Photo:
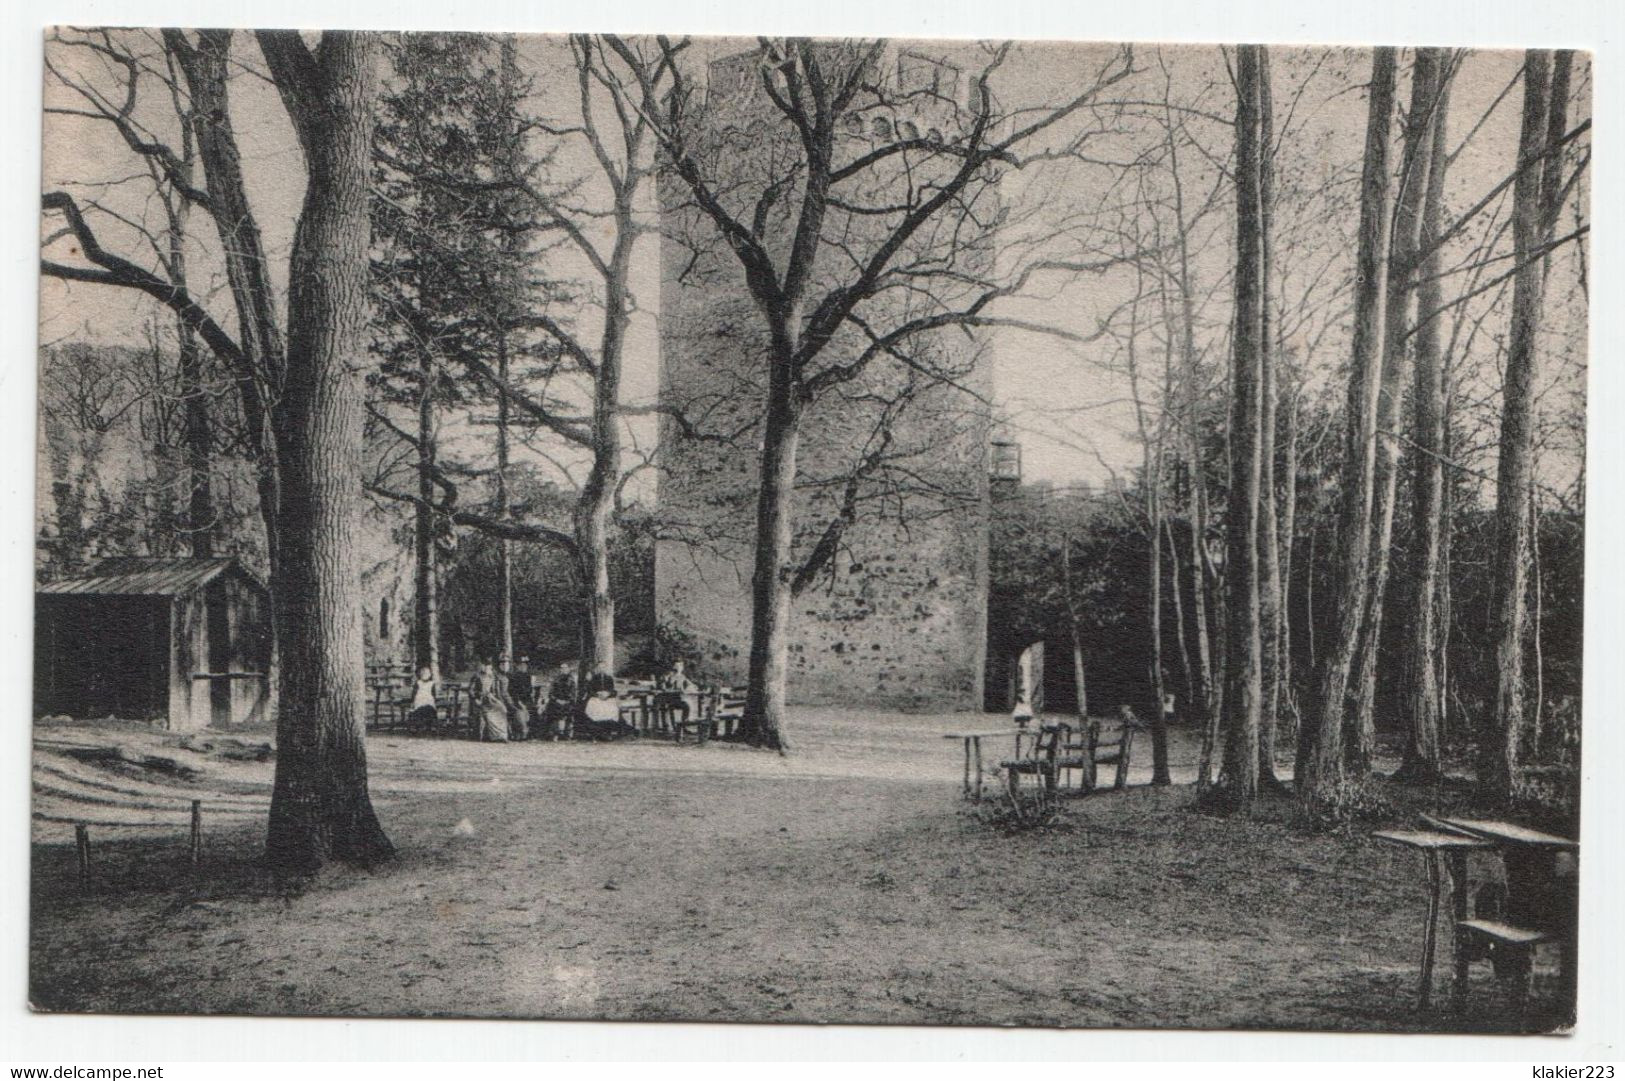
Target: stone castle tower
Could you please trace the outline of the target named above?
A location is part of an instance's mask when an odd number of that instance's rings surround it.
[[[859,511],[832,566],[796,600],[788,692],[792,702],[872,705],[906,709],[981,708],[986,639],[991,361],[981,337],[953,328],[916,345],[915,354],[951,380],[921,377],[920,366],[877,360],[862,379],[824,395],[805,415],[801,428],[796,516],[798,558],[812,551],[849,491],[859,492]],[[668,417],[662,420],[658,501],[667,536],[656,544],[656,615],[708,677],[742,684],[748,668],[752,558],[762,404],[765,396],[764,321],[751,300],[737,259],[720,245],[680,179],[666,177],[659,190],[662,221],[661,400],[683,411],[689,429]],[[798,160],[790,130],[760,87],[761,55],[754,51],[713,62],[697,139],[714,158],[720,181],[755,195]],[[966,81],[952,63],[902,50],[888,54],[875,81],[895,89],[861,102],[840,123],[836,167],[892,139],[954,139],[965,123]],[[825,245],[817,273],[828,285],[877,229],[856,217],[839,223],[839,243]],[[900,183],[909,164],[900,160],[866,185],[871,198]],[[884,429],[886,465],[851,486],[854,467],[879,447]],[[826,347],[824,359],[849,359],[865,342],[855,333]],[[990,252],[957,248],[957,257],[986,267]],[[991,212],[992,185],[987,183],[977,213]],[[787,246],[788,211],[782,229],[764,234]]]

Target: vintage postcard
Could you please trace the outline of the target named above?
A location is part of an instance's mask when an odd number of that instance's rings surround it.
[[[44,1012],[289,1015],[1525,1033],[1575,1025],[1580,829],[1592,62],[1576,50],[56,27],[44,37],[29,1002]]]

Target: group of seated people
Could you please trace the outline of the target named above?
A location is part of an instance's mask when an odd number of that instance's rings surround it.
[[[505,655],[493,661],[483,661],[467,685],[469,708],[469,738],[494,742],[513,742],[529,740],[612,740],[638,736],[637,728],[623,721],[615,678],[605,671],[592,674],[580,688],[572,663],[561,663],[544,696],[539,695],[527,662],[512,670]],[[426,730],[434,726],[439,688],[429,667],[419,668],[409,703],[409,722]],[[687,676],[681,658],[656,681],[656,690],[673,695],[672,706],[686,722],[692,709],[685,696],[699,689]]]

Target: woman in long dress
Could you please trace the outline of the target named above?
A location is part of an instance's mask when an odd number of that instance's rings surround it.
[[[419,669],[413,688],[412,696],[409,702],[409,721],[411,725],[425,731],[429,731],[434,727],[437,718],[436,705],[438,688],[431,669],[426,666]]]
[[[620,720],[619,702],[613,677],[605,673],[597,673],[589,680],[589,695],[582,703],[575,723],[576,737],[600,740],[614,740],[638,735],[636,729]]]

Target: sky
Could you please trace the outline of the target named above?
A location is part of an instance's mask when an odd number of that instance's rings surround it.
[[[1133,471],[1140,457],[1121,334],[1100,335],[1103,320],[1119,328],[1122,309],[1134,290],[1133,271],[1121,265],[1105,273],[1037,279],[1032,296],[1009,306],[1008,313],[1090,341],[1013,331],[994,332],[995,394],[1008,431],[1022,443],[1026,477],[1058,484],[1100,484]],[[1230,151],[1233,96],[1222,52],[1210,46],[1135,47],[1135,76],[1109,92],[1122,111],[1093,110],[1058,128],[1035,149],[1053,148],[1089,124],[1100,129],[1081,157],[1014,174],[1002,186],[1013,221],[1005,236],[1013,262],[1037,252],[1095,257],[1121,242],[1095,226],[1112,218],[1102,208],[1124,197],[1122,164],[1144,150],[1150,128],[1142,113],[1167,98],[1189,106],[1188,128],[1209,159],[1185,162],[1191,188],[1210,190]],[[1275,102],[1283,127],[1282,184],[1324,182],[1311,173],[1358,162],[1364,137],[1368,50],[1274,50]],[[252,44],[239,34],[241,77],[232,82],[233,108],[249,192],[272,256],[273,275],[282,275],[302,192],[301,164],[291,128]],[[132,175],[132,157],[107,124],[72,116],[48,115],[43,130],[45,189],[65,187],[110,213],[94,216],[105,245],[124,252],[139,251],[139,237],[115,218],[156,225],[162,215],[143,181],[116,183]],[[1512,92],[1481,123],[1480,118],[1517,69],[1518,54],[1485,52],[1468,57],[1457,80],[1450,119],[1453,132],[1475,131],[1452,165],[1449,205],[1467,206],[1505,174],[1516,150],[1518,92]],[[155,304],[126,291],[46,279],[41,282],[41,342],[74,339],[129,343],[154,313]],[[1018,46],[993,82],[1000,101],[1017,108],[1056,99],[1107,62],[1113,46],[1029,43]],[[1353,203],[1345,202],[1286,237],[1279,258],[1284,286],[1331,290],[1352,265]],[[638,307],[627,346],[626,399],[630,405],[652,401],[658,382],[658,239],[651,235],[639,245],[633,288]],[[1192,231],[1194,278],[1207,293],[1213,363],[1222,360],[1231,209],[1220,203]],[[532,107],[546,116],[565,117],[576,104],[572,85],[558,77],[567,58],[559,39],[528,37],[521,42],[522,67],[536,78]],[[174,130],[167,104],[150,78],[144,85],[139,113],[160,133]],[[193,269],[211,280],[210,305],[223,319],[231,313],[217,262],[204,255]],[[1346,327],[1333,319],[1318,340],[1324,368],[1332,371],[1346,345]],[[58,48],[51,55],[96,85],[107,85],[107,72]],[[559,166],[593,183],[590,161],[579,147],[564,147]],[[696,43],[697,58],[724,55],[752,44],[744,39],[710,39]],[[547,269],[555,277],[587,276],[585,263],[562,252]],[[1155,334],[1137,340],[1141,370],[1164,363]],[[48,75],[46,106],[81,105]],[[647,446],[654,427],[646,420],[632,422],[634,439]],[[940,45],[972,67],[977,47]],[[577,325],[591,337],[595,318],[587,311]],[[1584,354],[1583,308],[1576,337]]]

